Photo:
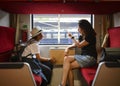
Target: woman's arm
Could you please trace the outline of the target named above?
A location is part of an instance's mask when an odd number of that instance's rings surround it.
[[[81,48],[89,44],[86,40],[84,40],[80,42],[79,43],[76,39],[72,39],[74,43],[75,43],[78,48]]]
[[[74,42],[73,44],[67,47],[64,52],[64,55],[67,56],[69,52],[69,49],[77,47],[76,46]]]
[[[68,35],[73,41],[75,45],[79,48],[83,47],[89,44],[86,40],[84,40],[80,42],[77,41],[74,37],[74,35],[73,37],[71,33],[68,33]]]
[[[73,44],[68,46],[68,47],[66,48],[71,49],[76,47],[76,44],[74,42]]]

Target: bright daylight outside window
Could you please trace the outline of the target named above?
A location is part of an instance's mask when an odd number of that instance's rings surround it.
[[[33,17],[33,27],[41,27],[42,31],[43,29],[43,34],[44,36],[42,40],[41,39],[40,44],[45,44],[52,45],[50,44],[54,45],[57,44],[61,45],[72,44],[72,40],[68,37],[67,33],[69,32],[73,34],[77,40],[79,35],[78,30],[78,21],[81,19],[86,19],[91,22],[91,15],[89,14],[34,14]]]

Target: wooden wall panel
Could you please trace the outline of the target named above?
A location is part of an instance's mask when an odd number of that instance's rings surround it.
[[[55,58],[56,60],[55,66],[56,65],[62,65],[63,64],[64,54],[64,49],[51,49],[50,52],[50,56],[51,58]],[[75,54],[75,50],[70,50],[69,53],[69,55],[74,55]]]

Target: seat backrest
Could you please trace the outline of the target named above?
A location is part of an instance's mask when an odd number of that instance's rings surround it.
[[[15,33],[15,28],[8,27],[0,26],[0,62],[8,62],[10,58],[15,45],[15,35],[16,31]]]
[[[15,29],[13,28],[0,26],[0,53],[8,51],[13,49],[15,44],[14,41],[15,43]]]
[[[93,81],[92,86],[120,86],[120,63],[118,62],[101,62],[98,67],[95,77]]]
[[[0,86],[36,86],[36,84],[33,77],[30,67],[28,63],[19,62],[15,62],[13,63],[9,62],[7,63],[0,63]]]
[[[119,39],[120,35],[120,27],[114,27],[109,29],[108,28],[109,40],[109,47],[120,48],[120,37]]]

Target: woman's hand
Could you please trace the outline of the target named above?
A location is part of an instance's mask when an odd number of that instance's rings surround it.
[[[68,35],[71,39],[73,37],[71,33],[68,33]]]

